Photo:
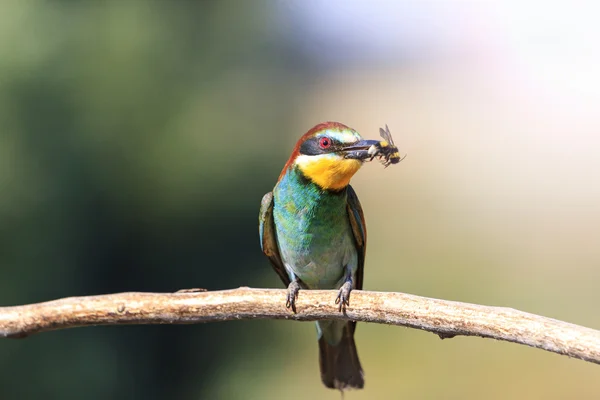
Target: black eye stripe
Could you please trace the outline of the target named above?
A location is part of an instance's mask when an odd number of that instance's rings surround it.
[[[325,154],[334,152],[338,150],[342,147],[342,144],[332,138],[328,138],[331,144],[328,148],[322,149],[319,144],[320,140],[323,136],[319,137],[315,137],[307,140],[301,145],[299,150],[300,154],[307,155],[314,155]]]

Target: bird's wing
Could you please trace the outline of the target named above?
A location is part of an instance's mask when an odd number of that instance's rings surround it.
[[[349,219],[354,237],[358,256],[358,266],[355,279],[355,289],[362,290],[363,284],[363,277],[366,248],[366,243],[367,237],[365,221],[363,211],[361,205],[355,192],[349,184],[347,192],[347,208]],[[351,331],[354,332],[356,324],[351,322]]]
[[[349,218],[353,233],[358,254],[358,267],[356,277],[356,283],[355,288],[361,290],[363,285],[363,276],[364,266],[366,247],[367,235],[365,221],[363,211],[361,205],[355,192],[349,184],[347,192],[347,209]]]
[[[273,208],[274,202],[272,192],[268,192],[262,199],[259,217],[259,231],[262,251],[268,258],[276,272],[287,287],[290,283],[290,279],[286,271],[280,256],[273,217]]]

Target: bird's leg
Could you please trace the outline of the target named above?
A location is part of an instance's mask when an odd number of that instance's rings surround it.
[[[296,313],[296,307],[295,303],[297,298],[298,298],[298,293],[301,287],[298,279],[296,278],[288,285],[287,294],[286,307],[292,309],[293,313]]]
[[[341,311],[345,306],[349,306],[350,294],[352,290],[353,284],[353,279],[352,272],[350,268],[346,267],[346,273],[345,280],[341,287],[340,287],[338,295],[335,301],[335,304],[339,304],[339,311]]]

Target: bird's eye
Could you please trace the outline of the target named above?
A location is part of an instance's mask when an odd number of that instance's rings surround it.
[[[321,149],[326,149],[330,147],[331,145],[331,140],[327,137],[321,137],[319,141],[319,145]]]

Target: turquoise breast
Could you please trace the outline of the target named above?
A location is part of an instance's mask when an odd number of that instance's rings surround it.
[[[274,205],[273,214],[281,258],[291,280],[298,276],[310,289],[328,289],[339,288],[344,281],[346,266],[355,275],[358,262],[353,236],[347,213],[347,197],[345,189],[338,192],[324,191],[318,186],[303,176],[297,168],[290,168],[274,188]]]

